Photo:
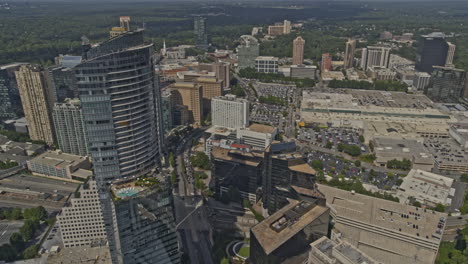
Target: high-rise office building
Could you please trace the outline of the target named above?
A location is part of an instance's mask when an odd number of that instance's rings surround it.
[[[293,57],[292,64],[295,65],[301,65],[303,64],[304,50],[305,40],[300,36],[293,41]]]
[[[217,63],[213,63],[213,70],[215,73],[215,75],[218,79],[219,80],[223,82],[223,89],[228,89],[230,86],[230,63],[224,62],[215,62]]]
[[[422,35],[422,41],[420,51],[416,65],[416,70],[429,73],[432,73],[433,69],[433,66],[446,66],[448,57],[454,57],[452,56],[448,56],[449,49],[449,45],[445,39],[445,34],[440,32],[434,32],[427,35]],[[454,52],[455,47],[451,50]]]
[[[189,82],[179,82],[171,85],[170,88],[173,92],[173,105],[182,105],[187,106],[187,110],[189,111],[189,119],[191,123],[197,126],[200,126],[203,119],[203,90],[202,86],[195,83]]]
[[[275,25],[270,25],[268,28],[268,35],[272,36],[276,36],[280,35],[287,34],[291,33],[291,21],[287,20],[284,20],[283,23],[279,22],[280,23],[275,23]]]
[[[55,103],[52,113],[58,146],[63,152],[82,156],[86,156],[89,154],[86,130],[83,120],[83,116],[81,106],[79,99],[68,99],[63,103]]]
[[[295,151],[295,144],[281,143],[283,144],[272,144],[266,154],[266,173],[262,180],[263,207],[271,214],[275,212],[287,204],[286,198],[291,198],[291,194],[289,189],[293,184],[301,187],[310,189],[311,191],[315,190],[315,177],[316,171],[308,165],[304,157]]]
[[[54,98],[58,102],[63,102],[67,98],[78,98],[78,90],[76,84],[76,80],[73,69],[67,67],[57,66],[55,67],[47,68],[48,78],[50,81]]]
[[[82,184],[76,195],[70,199],[69,205],[63,208],[57,218],[58,225],[59,225],[64,247],[73,247],[105,245],[106,239],[106,234],[102,210],[100,204],[98,190],[95,179],[90,179],[84,184]]]
[[[161,96],[162,108],[162,116],[164,131],[166,135],[173,127],[173,110],[172,99],[172,95],[171,91],[167,89],[163,91]]]
[[[332,58],[330,54],[328,53],[324,53],[323,55],[322,53],[321,70],[322,72],[329,71],[333,70],[332,69]]]
[[[113,219],[114,223],[116,240],[116,247],[119,253],[112,263],[133,264],[143,264],[147,263],[168,264],[176,264],[180,263],[180,254],[179,252],[175,221],[172,206],[171,186],[168,178],[158,174],[158,177],[153,176],[149,177],[142,177],[139,179],[117,180],[112,183],[111,194],[115,198],[112,202]]]
[[[447,58],[446,59],[445,66],[449,67],[453,67],[454,65],[453,63],[456,47],[457,46],[449,42],[447,42],[448,46]]]
[[[239,128],[246,128],[249,124],[249,113],[250,109],[248,100],[238,98],[234,95],[227,95],[225,96],[214,97],[211,101],[212,119],[212,125],[230,128],[236,129]]]
[[[23,63],[15,63],[11,64],[5,65],[0,66],[0,120],[4,120],[13,119],[18,117],[22,115],[23,111],[21,104],[21,101],[17,84],[15,73]]]
[[[15,73],[16,78],[25,115],[28,125],[29,134],[32,140],[41,140],[52,146],[54,142],[54,138],[51,109],[54,102],[50,86],[49,86],[42,68],[39,66],[27,64],[29,65],[22,65]]]
[[[250,68],[255,68],[255,60],[259,55],[259,44],[257,39],[249,35],[243,35],[240,40],[240,44],[237,49],[238,61],[238,67],[239,69]]]
[[[387,68],[389,64],[390,58],[390,52],[391,48],[389,47],[377,46],[367,46],[369,47],[363,49],[362,52],[361,64],[361,68],[366,71],[374,66],[377,66]]]
[[[144,43],[142,29],[122,34],[94,46],[85,52],[82,62],[74,68],[81,101],[84,121],[86,125],[90,153],[93,159],[95,173],[97,181],[107,181],[122,177],[143,175],[154,169],[161,152],[163,139],[161,111],[161,100],[158,79],[154,72],[153,57],[153,45]]]
[[[195,16],[197,17],[194,17],[194,31],[196,47],[198,48],[205,49],[208,47],[207,30],[206,19],[207,18],[199,16]]]
[[[211,99],[217,96],[221,96],[223,88],[223,84],[222,80],[220,80],[216,78],[207,78],[201,77],[196,79],[196,84],[202,86],[202,93],[203,115],[206,115],[205,116],[210,112],[211,108]]]
[[[319,202],[319,198],[309,201],[304,201],[292,200],[286,205],[276,212],[258,224],[251,228],[250,235],[250,256],[249,261],[253,264],[271,264],[294,263],[307,263],[310,248],[309,244],[322,237],[327,235],[330,215],[330,209],[325,206],[324,202]]]
[[[427,90],[426,95],[431,99],[437,102],[457,102],[464,95],[464,91],[466,74],[464,70],[454,68],[450,67],[434,66],[434,70],[432,73],[430,86]]]
[[[347,69],[352,68],[354,65],[354,60],[356,45],[356,40],[352,39],[349,39],[346,43],[346,47],[344,61],[344,68]]]
[[[232,150],[220,147],[215,147],[211,150],[212,170],[213,180],[214,178],[216,192],[222,195],[226,192],[229,192],[229,188],[236,187],[239,191],[240,195],[242,199],[247,199],[253,203],[257,202],[260,197],[258,191],[262,183],[262,177],[264,173],[264,151],[254,151],[244,145],[245,148],[241,150]]]

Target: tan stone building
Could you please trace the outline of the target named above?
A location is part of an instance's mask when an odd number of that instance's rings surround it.
[[[41,67],[32,65],[23,65],[15,73],[22,103],[26,119],[28,123],[29,134],[32,140],[41,140],[52,146],[54,142],[54,138],[52,126],[51,108],[53,104],[54,97],[52,93],[51,87],[48,83]]]
[[[201,77],[201,78],[196,79],[196,84],[198,84],[202,86],[202,95],[203,99],[202,101],[203,107],[203,111],[205,115],[208,114],[211,108],[211,99],[215,97],[220,96],[222,95],[223,83],[222,81],[214,78],[205,78]]]
[[[293,55],[292,64],[295,65],[301,65],[303,64],[304,50],[305,40],[300,36],[298,36],[293,42]]]
[[[203,107],[202,109],[203,101],[203,91],[202,86],[196,83],[190,82],[178,82],[180,83],[175,83],[170,86],[173,92],[173,105],[182,105],[187,106],[190,114],[190,120],[194,125],[199,126],[203,118]]]

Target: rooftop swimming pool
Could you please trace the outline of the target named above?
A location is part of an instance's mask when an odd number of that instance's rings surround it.
[[[119,198],[121,198],[130,197],[135,195],[139,193],[141,190],[138,188],[128,187],[130,188],[125,188],[117,191],[116,194]]]

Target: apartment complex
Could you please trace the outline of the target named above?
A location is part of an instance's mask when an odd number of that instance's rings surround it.
[[[250,109],[248,100],[238,98],[234,95],[228,95],[222,96],[215,97],[211,100],[212,120],[212,125],[217,126],[235,129],[240,128],[246,128],[249,124],[249,119]]]
[[[368,46],[367,48],[363,48],[362,52],[361,63],[361,68],[366,71],[370,68],[374,66],[378,66],[386,68],[388,68],[390,59],[390,53],[391,49],[390,47],[378,46]]]
[[[95,179],[90,179],[84,184],[82,184],[75,196],[71,198],[68,206],[62,208],[61,212],[57,217],[57,222],[59,226],[63,242],[65,248],[100,245],[105,245],[106,239],[106,233],[104,225],[104,221],[96,183]]]
[[[323,55],[322,53],[321,68],[322,73],[326,71],[331,71],[332,69],[332,58],[330,54],[328,53],[324,53]]]
[[[22,65],[15,73],[25,116],[28,123],[28,128],[31,139],[36,140],[42,140],[51,146],[54,142],[54,136],[51,112],[51,108],[54,102],[50,86],[46,80],[43,70],[40,66],[30,65]]]
[[[59,149],[66,153],[82,156],[86,156],[89,154],[88,147],[88,142],[86,130],[83,120],[83,116],[81,106],[79,99],[68,99],[63,103],[56,103],[52,113],[56,135],[56,137]]]
[[[186,106],[189,112],[189,118],[190,122],[197,126],[201,125],[201,122],[203,118],[203,90],[202,86],[195,83],[187,82],[179,82],[171,85],[170,88],[173,92],[173,104]]]
[[[281,23],[275,23],[275,25],[270,25],[268,28],[268,35],[272,36],[276,36],[280,35],[287,34],[291,33],[291,22],[287,20],[285,20]]]

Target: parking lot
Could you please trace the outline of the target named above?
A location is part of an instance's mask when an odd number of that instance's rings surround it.
[[[250,117],[250,121],[269,125],[281,128],[283,127],[283,123],[285,122],[284,113],[288,113],[288,108],[284,106],[267,104],[256,103],[252,105],[252,111]]]
[[[329,128],[325,126],[316,124],[309,128],[303,128],[299,129],[298,134],[298,139],[301,141],[310,143],[321,147],[325,147],[331,143],[331,150],[337,150],[339,144],[341,143],[347,145],[356,145],[360,147],[363,154],[369,153],[368,147],[360,141],[361,132],[355,129],[337,128]]]
[[[9,240],[12,234],[19,231],[19,229],[23,226],[23,222],[21,221],[1,221],[0,224],[0,246],[4,244],[6,244],[10,242]]]
[[[308,161],[310,165],[313,160],[321,160],[323,167],[323,172],[327,175],[333,177],[337,177],[342,176],[346,179],[354,178],[359,179],[364,183],[372,184],[381,189],[391,189],[397,183],[398,177],[402,175],[395,173],[390,173],[379,171],[375,171],[355,166],[355,163],[353,162],[331,154],[316,151],[312,151],[308,153]]]
[[[274,84],[268,83],[255,83],[255,85],[254,86],[258,94],[258,96],[262,96],[266,97],[269,96],[273,96],[278,97],[284,99],[295,98],[295,96],[296,86],[294,85]]]

